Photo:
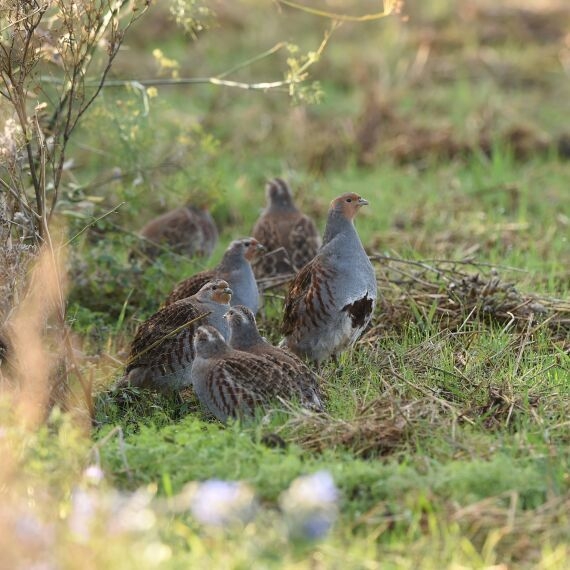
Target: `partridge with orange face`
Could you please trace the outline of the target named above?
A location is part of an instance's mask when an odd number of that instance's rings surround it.
[[[310,403],[313,409],[322,411],[323,407],[319,387],[319,378],[307,365],[291,352],[272,345],[259,333],[254,314],[245,306],[237,305],[230,309],[225,316],[229,324],[230,334],[229,344],[233,349],[246,352],[264,357],[278,366],[289,368],[294,375],[297,385],[303,396],[303,401]]]
[[[218,266],[214,269],[201,272],[183,281],[177,285],[167,298],[166,305],[195,294],[204,284],[213,279],[223,279],[227,281],[232,289],[232,304],[242,304],[248,306],[252,311],[257,312],[259,305],[259,293],[254,275],[251,266],[251,262],[260,252],[265,250],[264,246],[254,238],[245,238],[231,242]]]
[[[285,181],[279,178],[275,178],[268,183],[266,187],[267,206],[256,223],[252,231],[252,235],[266,246],[268,252],[253,264],[254,272],[257,278],[271,277],[279,275],[295,273],[314,257],[321,243],[321,239],[313,220],[299,211],[294,202],[290,188]]]
[[[330,207],[322,246],[313,260],[303,267],[292,282],[285,303],[282,331],[285,336],[282,345],[301,357],[319,363],[332,356],[337,355],[356,341],[369,323],[374,310],[377,294],[377,285],[374,270],[354,226],[354,218],[361,207],[368,204],[367,200],[354,193],[346,193],[333,200]]]
[[[198,327],[194,340],[195,358],[192,367],[192,385],[199,400],[215,417],[224,422],[230,417],[242,417],[252,415],[257,407],[265,408],[281,400],[297,400],[303,405],[312,406],[312,402],[307,402],[298,382],[295,372],[288,364],[279,365],[264,357],[232,349],[216,329],[209,326]]]
[[[204,208],[200,208],[189,205],[168,212],[149,221],[140,232],[140,236],[144,238],[139,248],[142,253],[151,258],[155,258],[166,248],[176,253],[188,256],[209,257],[213,251],[218,241],[218,231],[216,225],[209,212]]]
[[[192,340],[196,329],[203,324],[212,325],[225,338],[229,338],[229,327],[223,315],[230,309],[229,303],[232,292],[225,280],[214,280],[204,285],[195,295],[178,301],[161,309],[138,327],[135,338],[132,343],[124,378],[119,381],[118,386],[132,386],[156,389],[163,392],[176,391],[191,385],[191,367],[195,355]]]

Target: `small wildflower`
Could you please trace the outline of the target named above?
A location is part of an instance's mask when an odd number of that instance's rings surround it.
[[[201,483],[191,484],[186,491],[190,493],[189,507],[192,514],[200,523],[213,526],[225,526],[233,522],[247,522],[253,518],[257,506],[253,491],[245,484],[238,482],[229,482],[218,480],[211,480]]]
[[[152,501],[154,497],[154,493],[144,489],[140,489],[131,494],[118,493],[113,502],[112,515],[109,522],[109,529],[111,533],[136,532],[142,532],[150,530],[156,524],[156,515],[152,508]]]
[[[83,473],[83,477],[86,482],[95,485],[99,485],[104,478],[104,473],[100,467],[96,465],[91,465],[87,467]]]
[[[299,477],[292,482],[288,490],[281,495],[280,504],[283,511],[292,536],[313,539],[323,538],[329,531],[336,519],[338,511],[338,491],[331,475],[326,471],[320,471],[312,475]]]

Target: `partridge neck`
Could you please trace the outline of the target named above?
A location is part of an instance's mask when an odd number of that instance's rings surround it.
[[[203,344],[197,346],[196,356],[206,359],[213,358],[221,358],[227,356],[231,351],[227,344],[221,340],[217,340]]]
[[[238,327],[232,330],[230,341],[231,347],[237,350],[246,350],[262,342],[263,340],[258,331],[252,327]]]
[[[225,253],[219,265],[219,270],[224,271],[229,271],[236,268],[240,266],[245,259],[241,253],[232,251]]]
[[[353,221],[348,219],[340,212],[334,210],[329,213],[323,238],[323,246],[330,242],[334,238],[340,234],[342,234],[348,237],[355,237],[359,240]]]

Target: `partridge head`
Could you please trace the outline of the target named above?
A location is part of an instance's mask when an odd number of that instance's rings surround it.
[[[251,237],[232,241],[226,250],[221,261],[214,269],[203,271],[179,283],[173,290],[167,298],[166,305],[195,294],[202,285],[212,279],[221,278],[229,283],[233,291],[232,304],[245,304],[257,313],[259,306],[259,293],[250,262],[266,248],[256,239]]]

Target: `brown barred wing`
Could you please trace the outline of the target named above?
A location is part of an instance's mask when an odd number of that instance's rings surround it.
[[[203,405],[220,420],[224,421],[229,417],[240,417],[252,415],[256,407],[263,405],[267,398],[266,390],[262,387],[263,379],[268,369],[263,366],[263,360],[254,356],[242,352],[237,355],[229,358],[220,359],[209,371],[206,377],[202,379],[196,391]]]
[[[262,256],[252,264],[252,268],[257,279],[264,279],[281,276],[293,275],[295,271],[289,256],[285,248],[281,247],[280,248],[270,251]]]
[[[161,309],[146,321],[140,325],[131,346],[131,350],[126,369],[126,374],[134,368],[145,367],[155,368],[160,367],[170,368],[189,358],[193,359],[193,350],[191,338],[196,328],[202,324],[207,312],[200,309],[189,301],[182,300]]]
[[[308,216],[302,216],[298,222],[293,226],[289,235],[290,251],[291,262],[296,272],[315,257],[321,244],[321,238],[313,221]]]
[[[251,235],[255,239],[266,247],[267,251],[271,251],[280,247],[281,245],[274,220],[271,214],[264,214],[259,219],[254,226]]]
[[[271,214],[265,214],[256,223],[252,231],[252,236],[265,246],[267,253],[261,256],[252,263],[252,266],[255,276],[259,279],[293,272],[288,253],[282,246],[278,234],[276,225]]]
[[[278,395],[286,399],[296,398],[301,406],[317,411],[323,411],[323,406],[318,377],[303,361],[293,354],[278,347],[271,347],[272,350],[267,351],[264,356],[270,361],[274,363],[280,370],[285,381],[282,380],[280,389],[278,389]]]
[[[241,353],[232,357],[221,359],[212,367],[196,391],[203,405],[220,420],[224,421],[229,417],[240,417],[251,416],[258,407],[266,408],[273,403],[278,403],[280,399],[287,401],[296,400],[305,405],[313,404],[314,394],[306,391],[298,384],[297,373],[289,363],[279,362],[272,358],[260,357],[245,353]]]
[[[285,302],[282,332],[287,337],[291,335],[296,336],[303,330],[316,329],[330,317],[333,310],[333,295],[329,284],[334,277],[336,272],[331,268],[326,267],[318,255],[298,273],[291,286]]]

